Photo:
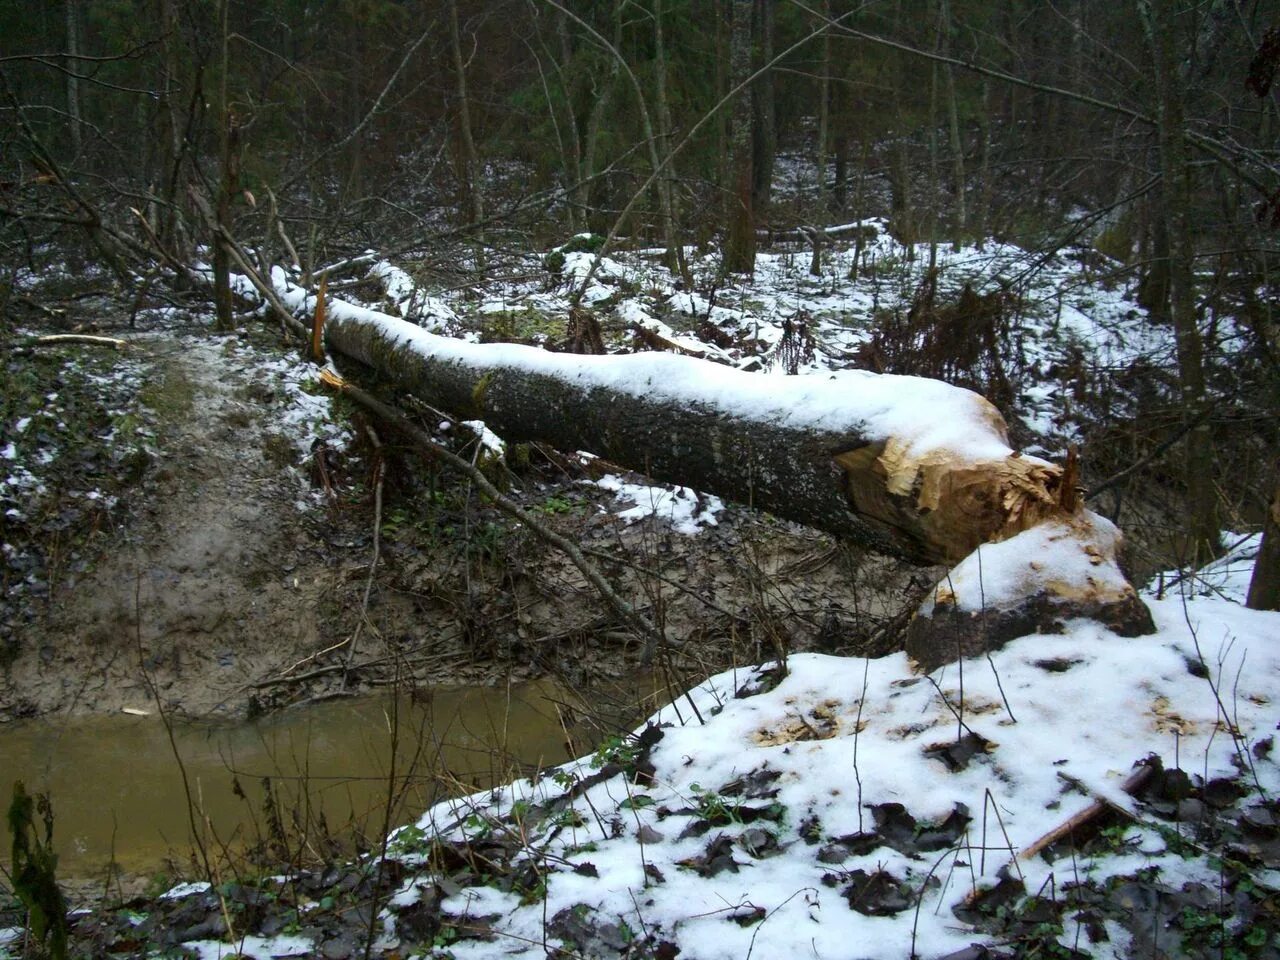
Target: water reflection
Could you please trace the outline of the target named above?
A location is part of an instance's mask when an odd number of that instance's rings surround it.
[[[251,841],[269,834],[263,779],[271,778],[268,789],[283,820],[307,823],[317,844],[315,825],[324,822],[332,832],[349,834],[353,825],[371,838],[380,835],[392,773],[392,745],[395,741],[394,787],[401,806],[392,823],[407,822],[446,790],[484,786],[511,777],[517,770],[556,764],[569,759],[558,705],[565,695],[549,683],[493,688],[438,689],[427,698],[388,697],[333,700],[234,725],[177,724],[172,742],[159,718],[126,715],[22,722],[0,727],[0,784],[6,799],[13,780],[23,779],[29,792],[48,792],[52,797],[60,875],[99,876],[112,860],[130,874],[160,870],[167,858],[186,859],[191,852],[192,822],[186,796],[190,793],[197,827],[214,844]]]

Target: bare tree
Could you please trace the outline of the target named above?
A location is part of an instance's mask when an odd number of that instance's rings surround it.
[[[727,273],[754,273],[756,246],[753,200],[753,111],[750,87],[745,84],[751,73],[753,0],[733,0],[731,7],[730,72],[730,87],[742,85],[734,100],[729,119],[731,127],[729,143],[730,171],[731,182],[726,193],[726,211],[727,233],[722,266]]]
[[[1247,606],[1253,609],[1266,610],[1280,610],[1280,459],[1276,459],[1272,472],[1273,490],[1264,523],[1261,545],[1256,559],[1247,599]]]
[[[1177,17],[1179,0],[1138,0],[1154,68],[1158,113],[1157,133],[1162,205],[1158,212],[1168,239],[1166,253],[1169,313],[1175,330],[1183,417],[1194,424],[1186,437],[1184,466],[1192,560],[1205,561],[1220,549],[1220,532],[1214,476],[1211,424],[1199,416],[1206,402],[1203,346],[1198,324],[1193,271],[1194,247],[1190,215],[1192,183],[1186,148],[1182,85],[1178,74]]]
[[[465,218],[469,224],[480,224],[484,219],[484,192],[480,161],[473,134],[470,106],[466,78],[466,66],[462,52],[456,0],[448,0],[448,8],[451,54],[458,100],[457,117],[458,134],[462,150],[463,173],[461,178],[464,197]]]

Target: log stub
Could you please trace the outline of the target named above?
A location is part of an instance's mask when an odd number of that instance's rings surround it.
[[[1119,531],[1105,519],[1084,510],[1072,519],[1047,521],[1003,542],[981,546],[938,584],[932,597],[919,609],[906,630],[906,651],[920,671],[927,672],[957,660],[996,651],[1012,640],[1032,634],[1059,633],[1070,619],[1092,619],[1122,638],[1154,633],[1153,616],[1119,568],[1118,557],[1122,542]]]

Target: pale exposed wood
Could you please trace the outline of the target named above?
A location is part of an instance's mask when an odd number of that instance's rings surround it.
[[[1068,837],[1106,812],[1115,811],[1132,820],[1134,815],[1123,807],[1096,794],[1093,802],[1088,806],[1059,824],[1031,844],[1018,855],[1021,859],[1028,860],[1037,855],[1043,850]],[[1143,763],[1122,783],[1122,790],[1131,795],[1137,793],[1160,767],[1154,764]]]
[[[129,348],[131,344],[126,340],[109,337],[84,334],[57,334],[38,337],[32,342],[32,346],[51,346],[69,344],[75,344],[99,346],[106,346],[121,350]]]

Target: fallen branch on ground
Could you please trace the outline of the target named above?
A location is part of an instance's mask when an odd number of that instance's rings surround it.
[[[133,345],[124,339],[84,334],[56,334],[38,337],[28,345],[33,346],[53,346],[71,344],[76,344],[111,347],[118,350],[129,349]]]

